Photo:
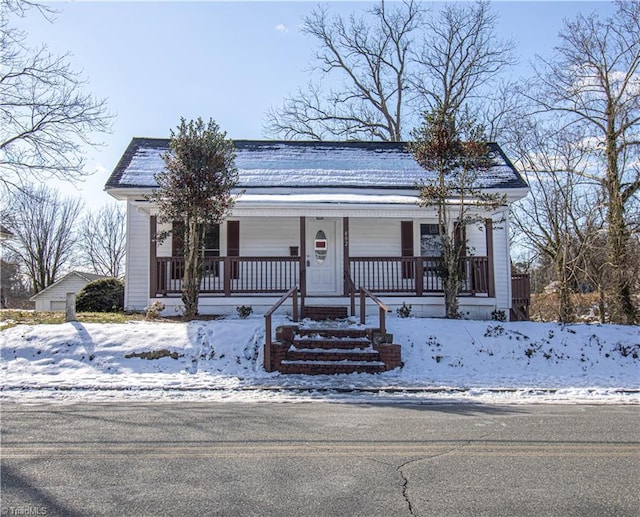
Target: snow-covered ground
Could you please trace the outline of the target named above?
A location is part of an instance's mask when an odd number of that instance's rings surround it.
[[[388,317],[388,330],[394,334],[394,342],[402,345],[403,368],[380,374],[355,374],[331,376],[284,375],[265,372],[263,368],[264,319],[260,316],[180,323],[159,321],[118,324],[98,324],[20,325],[0,331],[0,400],[41,402],[58,401],[158,400],[308,401],[312,400],[360,402],[384,401],[419,402],[467,401],[472,402],[535,402],[640,403],[640,327],[605,325],[566,325],[528,322],[512,323],[406,318]],[[134,356],[146,352],[155,352],[166,357],[148,359]],[[273,325],[285,323],[285,317],[280,317]],[[366,322],[373,327],[376,320]]]

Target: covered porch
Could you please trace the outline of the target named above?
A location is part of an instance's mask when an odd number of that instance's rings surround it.
[[[238,295],[268,295],[282,293],[297,285],[302,294],[309,296],[306,287],[306,264],[299,256],[289,257],[216,257],[204,259],[204,273],[199,291],[203,295],[231,296]],[[438,271],[442,269],[442,259],[438,257],[347,257],[345,276],[340,295],[348,296],[351,288],[358,290],[363,287],[379,295],[414,296],[423,296],[443,294],[442,281]],[[153,298],[180,294],[184,264],[184,257],[157,257],[152,271],[151,294]],[[463,257],[459,265],[465,276],[461,293],[465,296],[485,295],[491,297],[492,293],[489,270],[489,257]]]
[[[362,287],[378,295],[404,297],[440,296],[443,292],[441,273],[444,264],[440,256],[419,255],[413,251],[417,248],[424,252],[419,231],[420,225],[411,221],[400,221],[365,223],[348,218],[302,217],[297,220],[298,235],[291,235],[292,226],[288,230],[288,246],[280,246],[280,254],[241,256],[241,249],[255,250],[261,247],[272,252],[276,247],[269,244],[277,230],[277,221],[273,221],[274,231],[264,230],[261,236],[263,246],[251,235],[251,245],[243,243],[239,236],[241,221],[228,221],[220,247],[228,253],[205,257],[200,292],[203,297],[265,296],[283,294],[296,285],[303,298],[348,296]],[[459,265],[464,277],[461,296],[495,298],[495,281],[493,251],[493,223],[489,218],[485,224],[482,247],[485,254],[462,257]],[[156,217],[150,216],[151,242],[149,272],[150,298],[179,296],[185,262],[183,256],[158,256],[159,247],[154,237],[159,233]],[[376,247],[387,253],[381,255],[369,254]],[[376,234],[376,226],[385,227]]]

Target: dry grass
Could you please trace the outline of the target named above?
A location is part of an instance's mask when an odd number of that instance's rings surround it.
[[[23,310],[5,309],[7,310],[0,310],[0,328],[7,328],[21,324],[57,324],[64,323],[65,314],[62,312],[47,312]],[[121,313],[77,313],[77,321],[85,323],[124,323],[132,321],[144,320],[144,315],[140,314],[127,314]]]
[[[552,322],[558,321],[559,305],[558,297],[556,293],[543,293],[539,294],[532,294],[530,312],[530,317],[532,321]],[[595,323],[600,321],[597,293],[588,293],[586,294],[575,294],[571,295],[576,317],[576,322],[590,322]]]
[[[64,323],[65,312],[52,312],[12,309],[0,310],[0,330],[13,327],[22,324],[34,325],[41,324],[59,324]],[[76,315],[78,321],[84,323],[125,323],[133,321],[141,321],[147,319],[144,314],[136,313],[126,313],[120,312],[116,313],[78,312]],[[174,323],[189,321],[180,316],[154,318],[154,321]],[[220,316],[212,315],[201,315],[194,318],[198,320],[211,320],[220,318]]]

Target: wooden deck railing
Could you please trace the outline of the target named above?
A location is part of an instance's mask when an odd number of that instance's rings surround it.
[[[294,286],[285,293],[265,314],[265,336],[264,359],[264,366],[267,371],[271,371],[271,356],[272,334],[272,314],[290,297],[292,297],[292,321],[297,322],[299,318],[298,301],[298,287]]]
[[[530,283],[530,274],[514,274],[512,276],[512,299],[514,304],[519,305],[529,305],[531,300]]]
[[[204,261],[204,270],[200,288],[201,294],[223,294],[228,296],[232,294],[259,294],[282,293],[299,283],[299,257],[207,257]],[[182,279],[184,270],[184,257],[158,257],[157,262],[155,281],[155,290],[157,294],[164,295],[177,294],[181,292]]]
[[[530,276],[529,274],[519,274],[513,273],[511,279],[512,295],[511,318],[514,321],[529,320],[529,312],[531,301]]]
[[[213,294],[229,296],[237,294],[277,294],[285,292],[295,285],[303,286],[300,271],[300,257],[207,257],[204,262],[204,271],[200,287],[201,294]],[[376,294],[420,296],[443,292],[442,275],[442,259],[438,257],[348,257],[348,270],[344,274],[345,294],[352,296],[362,287]],[[151,275],[151,297],[180,294],[184,267],[184,257],[158,257]],[[460,263],[464,278],[461,295],[490,294],[492,281],[489,276],[489,262],[487,257],[472,256],[463,258]]]
[[[366,298],[368,297],[376,303],[379,309],[379,325],[380,333],[385,334],[386,332],[386,325],[385,318],[387,312],[391,312],[391,309],[387,306],[377,297],[366,288],[360,287],[360,323],[364,325],[366,320]]]
[[[441,257],[349,257],[349,272],[357,290],[362,286],[375,293],[394,294],[414,293],[418,296],[428,293],[443,293],[442,274],[443,262]],[[464,279],[461,294],[472,295],[489,293],[489,276],[488,257],[472,256],[461,259],[460,264]]]

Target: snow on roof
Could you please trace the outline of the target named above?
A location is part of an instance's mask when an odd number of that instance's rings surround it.
[[[341,188],[348,187],[373,188],[414,188],[417,182],[436,176],[423,170],[406,149],[406,143],[396,142],[312,142],[290,141],[256,141],[238,140],[234,142],[236,149],[236,163],[239,173],[239,188],[289,187],[296,188],[319,187]],[[163,170],[165,165],[161,155],[168,150],[168,139],[134,138],[106,184],[106,188],[156,188],[155,174]],[[494,166],[480,174],[478,188],[526,188],[526,184],[497,144],[489,143],[490,153],[495,162]]]

